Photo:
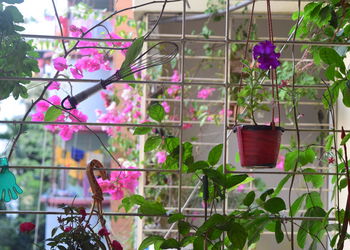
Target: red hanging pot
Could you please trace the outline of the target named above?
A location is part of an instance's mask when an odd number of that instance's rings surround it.
[[[277,160],[279,152],[281,140],[281,136],[284,131],[284,129],[280,127],[275,127],[264,125],[242,125],[234,128],[234,132],[237,132],[237,136],[239,151],[241,166],[244,167],[271,168],[275,167]]]

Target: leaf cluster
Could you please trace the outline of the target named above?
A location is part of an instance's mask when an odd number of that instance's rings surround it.
[[[13,5],[4,5],[4,3],[9,4],[23,3],[23,0],[2,0],[0,3],[0,77],[31,77],[33,72],[39,72],[38,64],[35,58],[39,56],[31,42],[32,41],[25,41],[18,32],[25,30],[20,24],[24,22],[23,16],[17,8]],[[25,85],[29,83],[29,81],[5,80],[0,85],[0,100],[5,99],[11,95],[11,93],[16,100],[20,95],[23,99],[28,97],[27,89]]]

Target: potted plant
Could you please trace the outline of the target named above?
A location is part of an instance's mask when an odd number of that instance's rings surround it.
[[[253,48],[253,58],[257,61],[250,66],[248,62],[244,59],[242,73],[248,75],[242,80],[245,84],[244,87],[240,88],[237,94],[237,105],[244,110],[240,115],[236,116],[236,121],[247,121],[244,119],[248,118],[252,120],[255,125],[243,125],[235,126],[234,130],[237,134],[238,145],[241,165],[244,167],[266,167],[271,168],[275,167],[277,161],[283,129],[275,124],[276,119],[274,110],[275,101],[273,100],[272,120],[270,125],[258,125],[255,119],[255,114],[257,110],[270,111],[269,106],[263,102],[271,97],[271,93],[265,89],[261,84],[264,78],[268,76],[268,71],[271,71],[272,93],[272,97],[278,95],[277,86],[275,91],[274,82],[275,70],[280,64],[278,60],[281,54],[275,52],[275,46],[271,41],[260,42],[260,43]],[[277,119],[279,121],[279,116]]]

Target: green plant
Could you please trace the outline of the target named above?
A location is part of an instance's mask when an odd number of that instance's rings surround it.
[[[25,41],[18,32],[25,30],[20,24],[24,22],[23,16],[13,4],[22,3],[24,0],[1,0],[0,3],[0,77],[32,77],[33,72],[39,72],[38,64],[35,58],[39,56],[31,42],[32,41]],[[5,99],[11,95],[17,100],[20,95],[23,99],[28,97],[27,89],[25,85],[30,82],[26,80],[10,80],[3,81],[0,85],[0,100]]]

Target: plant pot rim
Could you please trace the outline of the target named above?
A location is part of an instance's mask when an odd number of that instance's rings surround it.
[[[268,125],[237,125],[239,126],[235,126],[233,129],[234,132],[237,132],[237,128],[239,127],[243,129],[244,130],[273,130],[272,126]],[[275,130],[278,130],[283,132],[285,131],[283,127],[275,126]]]

